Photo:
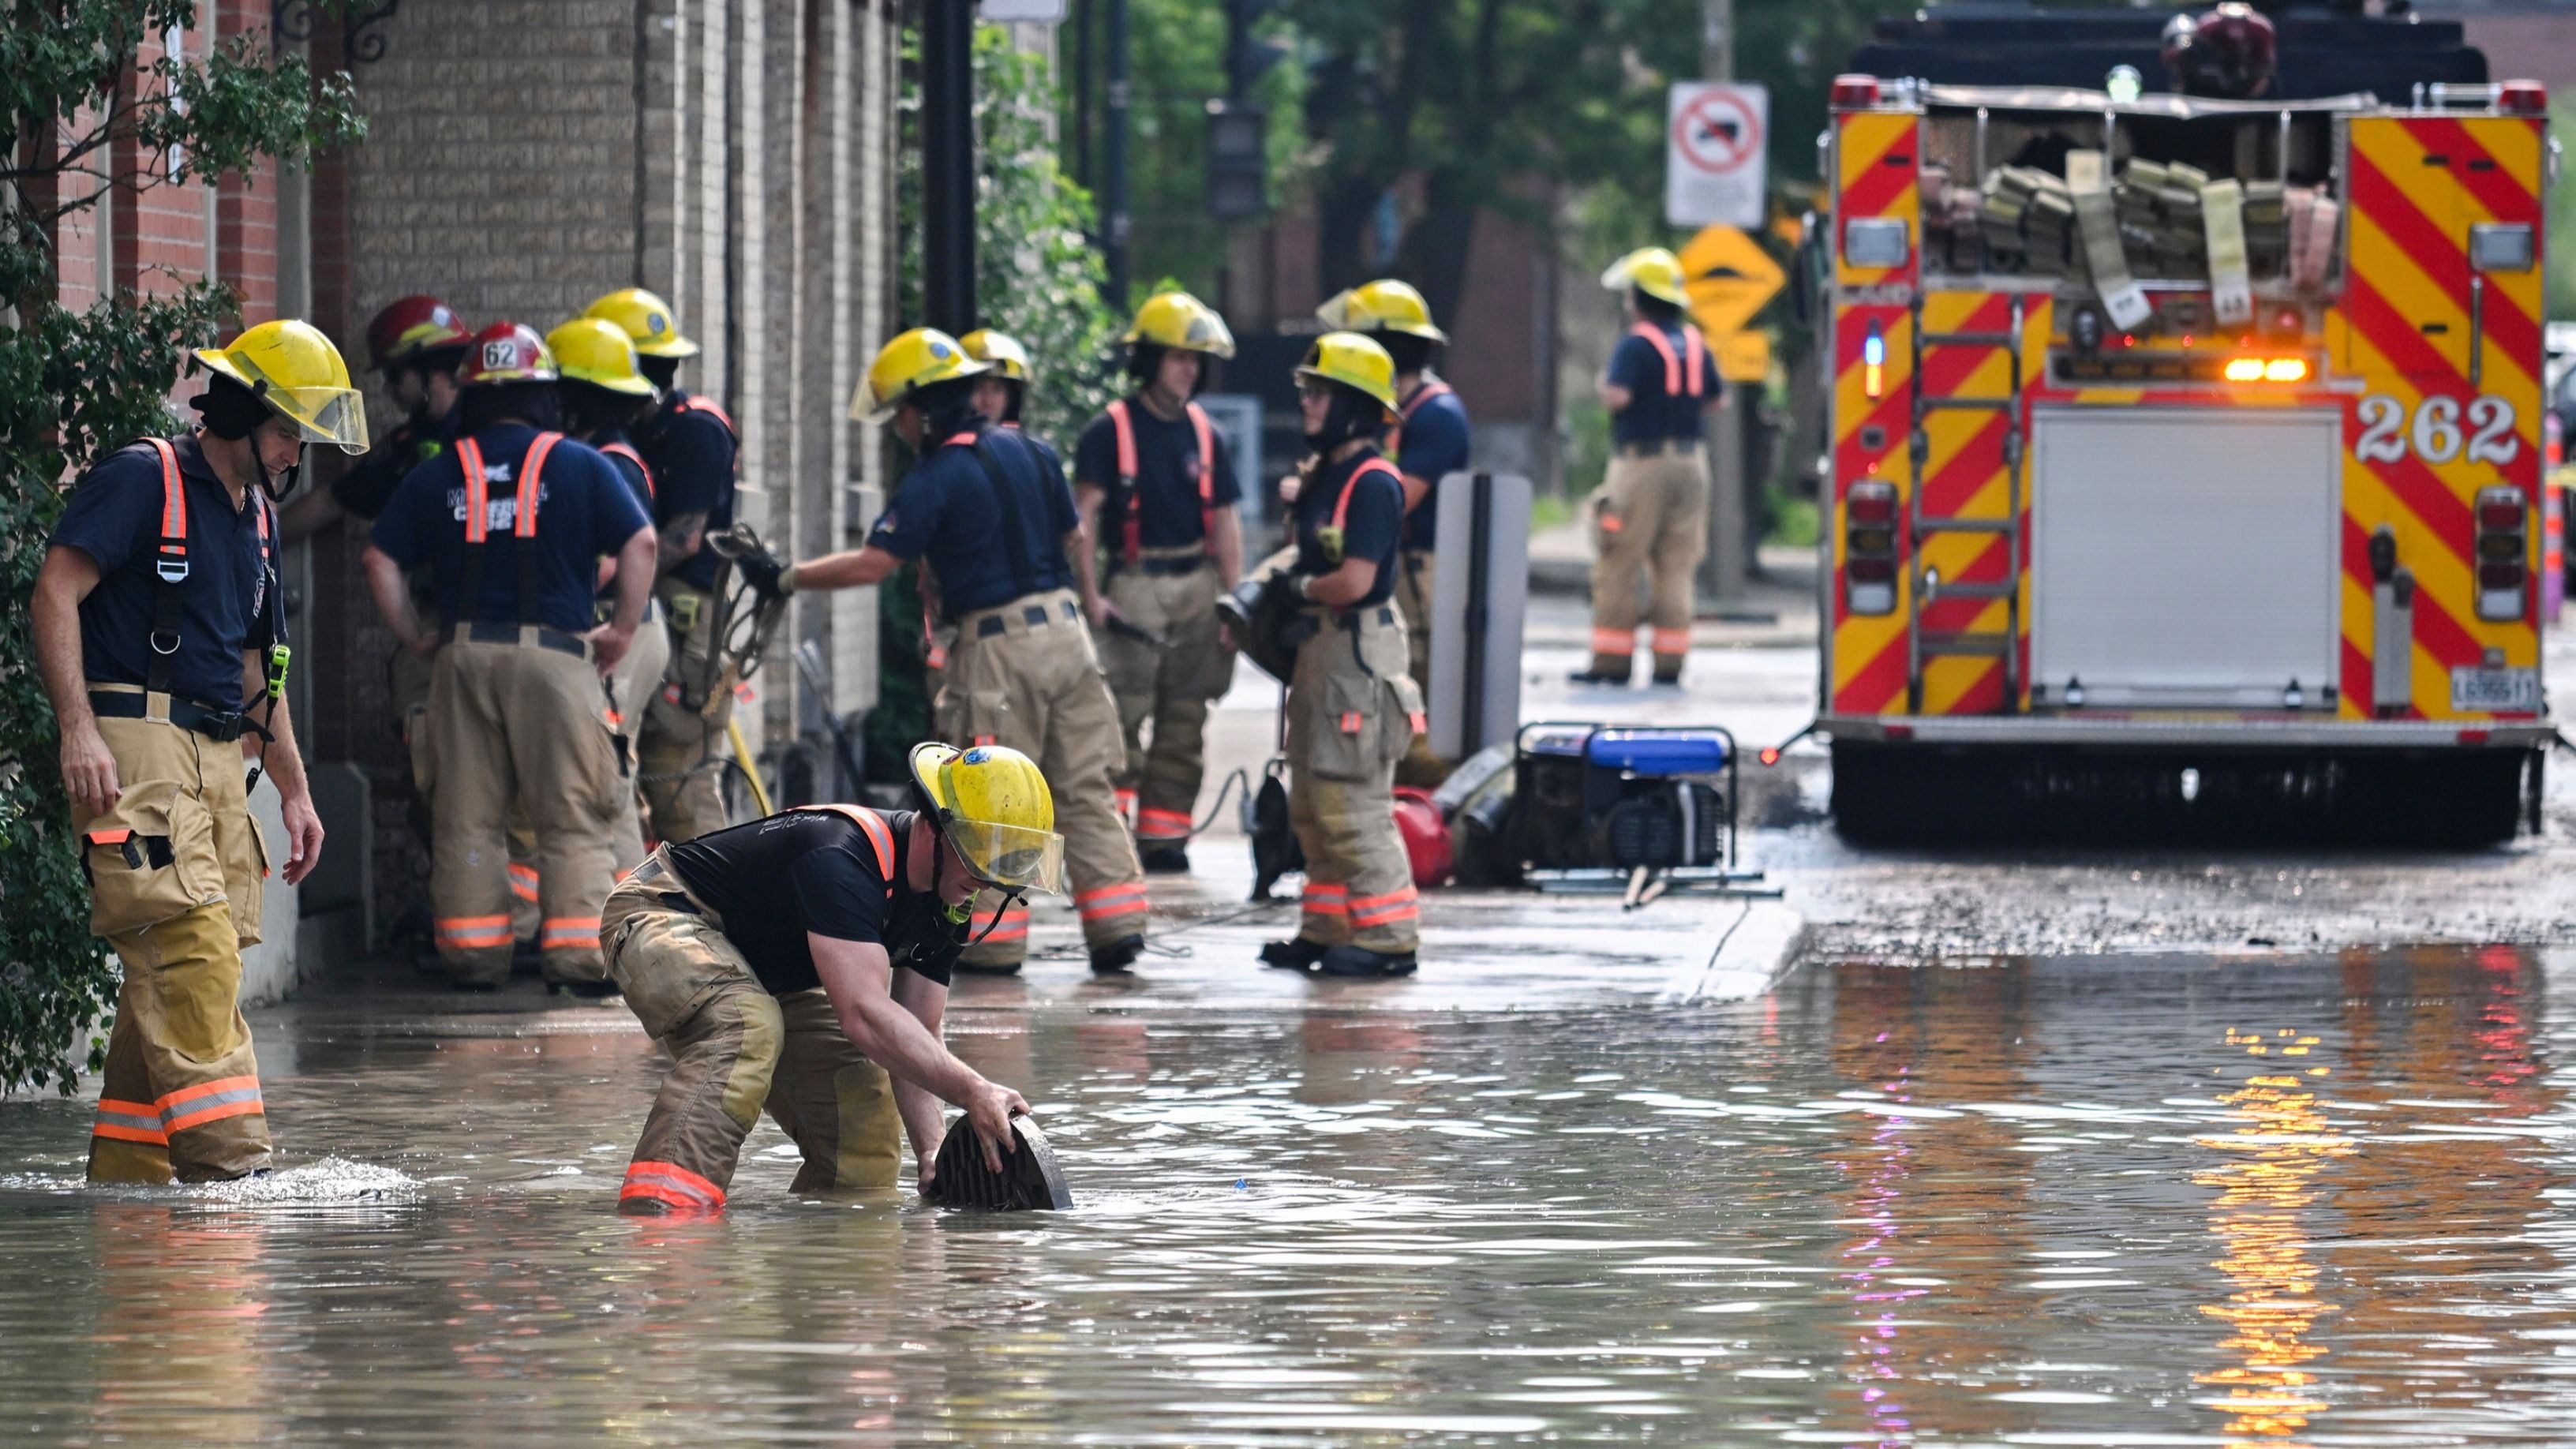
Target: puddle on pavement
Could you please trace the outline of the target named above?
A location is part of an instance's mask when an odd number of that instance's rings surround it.
[[[243,1189],[100,1193],[77,1186],[85,1108],[62,1103],[0,1111],[0,1422],[22,1443],[534,1442],[1667,1443],[2404,1444],[2576,1438],[2576,1130],[2560,1065],[2576,1013],[2548,1010],[2531,960],[2499,949],[2304,960],[2112,960],[1811,969],[1770,998],[1710,1009],[1418,1016],[963,1010],[958,1043],[984,1070],[1030,1087],[1080,1196],[1073,1214],[979,1219],[906,1205],[792,1202],[790,1149],[764,1126],[722,1221],[639,1223],[608,1210],[657,1068],[641,1039],[595,1032],[490,1038],[282,1024],[296,1069],[267,1084],[277,1128],[306,1165]]]

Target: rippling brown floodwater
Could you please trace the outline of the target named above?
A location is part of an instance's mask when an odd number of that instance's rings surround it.
[[[244,1190],[99,1194],[77,1183],[87,1111],[73,1103],[0,1109],[0,1438],[37,1443],[1660,1443],[2403,1444],[2576,1441],[2576,1124],[2565,1101],[2572,1018],[2528,956],[2499,950],[2294,961],[2122,960],[1812,969],[1772,997],[1725,1008],[1425,1016],[1018,1010],[1015,984],[968,983],[955,1021],[961,1051],[1030,1091],[1077,1185],[1073,1214],[978,1219],[902,1204],[793,1202],[789,1148],[769,1127],[756,1136],[727,1219],[637,1223],[608,1210],[657,1067],[641,1039],[591,1028],[529,1038],[459,1035],[461,1018],[360,1032],[289,1016],[265,1051],[274,1123],[301,1166]]]

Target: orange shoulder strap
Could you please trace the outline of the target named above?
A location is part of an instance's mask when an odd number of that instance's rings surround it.
[[[881,876],[891,893],[898,886],[894,878],[893,843],[891,828],[880,813],[870,808],[838,803],[823,803],[794,808],[812,812],[828,812],[842,815],[859,826],[870,842],[877,860]]]
[[[1400,494],[1402,475],[1396,467],[1381,457],[1371,457],[1355,468],[1346,480],[1336,501],[1332,525],[1337,531],[1344,528],[1351,497],[1361,479],[1373,473],[1384,473],[1398,484]]]
[[[615,442],[602,446],[601,452],[622,458],[633,464],[644,480],[648,498],[658,498],[657,486],[651,468],[631,445],[623,442]]]

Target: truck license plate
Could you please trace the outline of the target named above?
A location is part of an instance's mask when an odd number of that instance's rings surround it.
[[[2538,669],[2464,666],[2451,670],[2451,707],[2455,713],[2538,713],[2542,704]]]

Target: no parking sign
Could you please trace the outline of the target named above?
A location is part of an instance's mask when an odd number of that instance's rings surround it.
[[[1727,225],[1756,228],[1765,221],[1765,149],[1768,138],[1768,91],[1762,85],[1683,81],[1670,86],[1667,134],[1667,220],[1677,226]]]

